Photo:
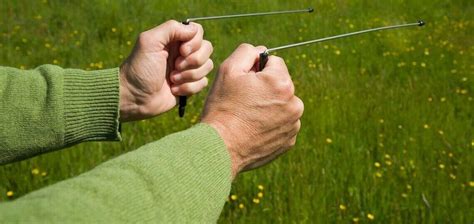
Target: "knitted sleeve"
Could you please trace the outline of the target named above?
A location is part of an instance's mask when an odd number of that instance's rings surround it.
[[[63,69],[57,66],[49,65],[44,65],[32,70],[22,70],[6,67],[0,67],[0,164],[12,162],[55,150],[86,141],[101,140],[120,140],[119,125],[119,89],[118,68],[95,71],[86,71],[75,69]]]
[[[138,149],[106,162],[92,170],[79,176],[53,185],[27,195],[12,202],[5,202],[0,204],[0,223],[216,223],[231,186],[231,165],[230,158],[223,141],[212,127],[201,124],[188,130],[170,135],[158,141],[146,145]]]

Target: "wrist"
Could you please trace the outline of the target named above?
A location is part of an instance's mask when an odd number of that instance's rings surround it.
[[[208,120],[204,118],[201,122],[206,124],[210,126],[216,130],[219,135],[223,140],[231,159],[231,171],[233,180],[242,169],[243,167],[243,162],[242,157],[238,152],[239,147],[232,140],[237,136],[233,136],[228,128],[220,122]]]
[[[133,121],[135,116],[138,112],[138,107],[135,101],[134,95],[131,92],[129,86],[122,68],[120,68],[119,89],[119,97],[120,97],[119,101],[119,105],[120,121],[122,122]]]

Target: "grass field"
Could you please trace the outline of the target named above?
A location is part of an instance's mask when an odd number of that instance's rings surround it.
[[[84,1],[60,0],[3,0],[0,6],[0,65],[29,69],[42,64],[57,64],[61,66],[88,69],[117,67],[129,53],[138,33],[169,19],[182,19],[186,17],[314,7],[314,14],[292,15],[203,22],[207,37],[214,45],[214,61],[217,66],[242,42],[271,47],[289,43],[385,25],[416,21],[422,17],[428,26],[366,35],[278,52],[286,61],[299,95],[306,104],[297,146],[293,150],[269,166],[240,175],[234,184],[229,201],[225,206],[219,221],[223,223],[438,223],[474,223],[474,3],[470,0],[443,1],[439,0],[333,1],[189,1],[106,0]],[[12,200],[34,190],[82,173],[107,160],[171,133],[187,128],[197,122],[207,91],[191,98],[185,120],[178,119],[176,110],[151,120],[124,124],[122,143],[88,143],[21,162],[0,167],[0,201]],[[5,196],[9,190],[13,197]]]

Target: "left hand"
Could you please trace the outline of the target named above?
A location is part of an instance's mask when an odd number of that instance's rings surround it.
[[[202,26],[196,23],[185,25],[175,21],[169,21],[140,34],[132,52],[120,67],[120,118],[121,122],[150,118],[172,109],[178,102],[177,96],[187,96],[197,93],[207,86],[208,82],[206,76],[213,68],[213,63],[210,57],[213,50],[212,44],[208,41],[203,39],[204,32]]]

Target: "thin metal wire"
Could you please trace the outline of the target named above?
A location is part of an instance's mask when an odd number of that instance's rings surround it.
[[[216,16],[202,17],[190,18],[186,19],[185,22],[186,23],[198,21],[207,20],[212,20],[223,19],[241,17],[261,16],[268,15],[283,14],[300,13],[307,12],[311,13],[315,10],[312,8],[306,8],[308,9],[298,10],[290,10],[282,11],[266,12],[258,13],[238,14],[230,15]]]
[[[395,29],[414,26],[424,26],[425,22],[421,20],[416,23],[397,25],[382,27],[365,30],[350,33],[333,36],[314,40],[291,44],[273,48],[268,49],[263,53],[267,54],[278,50],[290,48],[321,42],[352,36],[372,32],[378,31],[382,30]]]

